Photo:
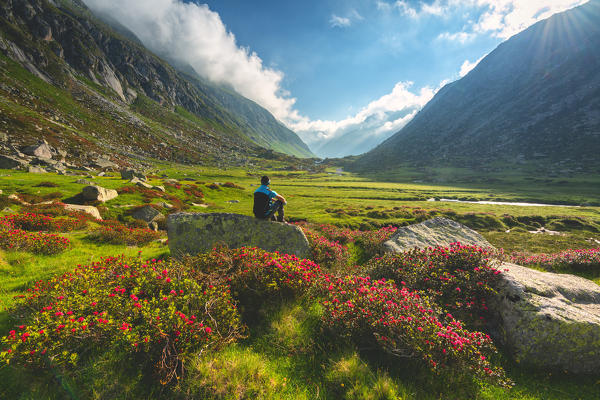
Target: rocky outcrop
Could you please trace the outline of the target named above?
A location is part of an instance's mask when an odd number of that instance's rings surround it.
[[[132,169],[124,169],[120,171],[121,177],[123,179],[128,180],[132,180],[136,178],[139,180],[143,180],[144,182],[147,178],[146,177],[143,173],[136,171]]]
[[[538,368],[564,370],[575,373],[594,373],[600,370],[600,286],[589,280],[572,275],[543,272],[512,264],[503,263],[499,268],[502,272],[496,288],[498,294],[488,302],[495,317],[491,323],[494,338],[504,344],[517,361]],[[465,226],[444,218],[437,218],[399,229],[385,245],[388,252],[400,252],[412,249],[446,245],[455,242],[480,246],[493,248],[481,235]]]
[[[172,256],[178,256],[184,254],[195,254],[208,251],[221,242],[232,248],[247,247],[258,247],[268,251],[277,251],[298,256],[302,258],[309,256],[309,244],[302,230],[297,226],[262,220],[247,216],[237,214],[221,213],[177,213],[169,215],[167,220],[168,240]]]
[[[87,200],[104,202],[108,201],[117,197],[118,195],[117,191],[113,189],[108,189],[95,185],[91,185],[83,188],[81,193],[83,198]]]
[[[13,157],[4,155],[0,155],[0,169],[14,169],[22,167],[26,167],[28,164],[27,162],[20,159],[16,157]]]
[[[565,370],[574,373],[597,373],[600,369],[600,286],[589,280],[572,275],[543,272],[512,264],[502,264],[502,278],[497,289],[499,294],[489,306],[498,314],[497,321],[499,328],[498,336],[511,352],[517,361],[537,367]]]
[[[141,220],[149,224],[160,220],[164,220],[165,217],[160,212],[150,205],[147,205],[142,207],[135,210],[131,215],[135,219]]]
[[[451,243],[458,242],[465,244],[475,245],[484,248],[491,248],[492,246],[485,238],[475,231],[455,221],[444,218],[438,217],[423,222],[398,229],[390,239],[384,243],[385,250],[389,252],[400,252],[416,248],[421,248],[441,246],[447,246]]]
[[[41,142],[35,145],[27,146],[21,149],[22,152],[27,155],[38,157],[42,159],[51,159],[53,154],[52,150],[46,141]]]
[[[102,218],[97,208],[93,206],[80,205],[72,204],[65,204],[65,209],[71,211],[83,212],[88,214],[98,220],[102,220]]]

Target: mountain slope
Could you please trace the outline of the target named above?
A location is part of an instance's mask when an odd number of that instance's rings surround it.
[[[92,146],[162,158],[173,158],[179,160],[199,160],[229,158],[232,151],[250,155],[260,151],[259,146],[303,157],[312,156],[310,150],[293,132],[286,128],[262,107],[232,91],[182,73],[151,53],[123,29],[116,31],[98,19],[78,0],[7,0],[0,3],[0,70],[1,74],[0,107],[6,117],[5,128],[11,139],[17,143],[43,137],[70,142],[89,141]],[[55,118],[63,120],[62,127],[56,127]],[[29,76],[19,69],[19,65],[36,77]],[[45,128],[50,118],[54,130]],[[62,99],[57,103],[53,97]],[[31,104],[26,101],[27,93]]]
[[[407,126],[374,149],[359,158],[353,168],[367,170],[380,170],[402,166],[444,166],[478,168],[492,163],[513,169],[516,164],[532,163],[539,167],[597,171],[600,161],[598,154],[600,150],[600,1],[593,0],[587,4],[551,17],[534,25],[503,43],[487,56],[465,77],[442,88]]]

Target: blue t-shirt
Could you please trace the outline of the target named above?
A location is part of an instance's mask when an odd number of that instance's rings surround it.
[[[274,191],[269,189],[269,187],[265,185],[261,185],[258,189],[256,189],[255,193],[262,193],[268,196],[270,201],[275,197],[277,196],[277,193]]]

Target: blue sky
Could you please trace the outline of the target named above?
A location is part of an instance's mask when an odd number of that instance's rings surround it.
[[[583,3],[588,0],[308,0],[302,2],[286,0],[209,0],[205,2],[188,0],[83,0],[91,9],[108,13],[134,32],[146,46],[160,55],[192,65],[200,74],[216,82],[229,85],[241,94],[257,102],[294,131],[320,156],[342,156],[366,151],[402,128],[445,83],[458,79],[501,42],[539,20]]]

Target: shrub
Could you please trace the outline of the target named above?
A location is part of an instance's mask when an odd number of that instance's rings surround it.
[[[44,202],[58,199],[63,197],[63,193],[57,191],[41,195],[26,193],[19,193],[17,194],[22,201],[29,203],[40,203]]]
[[[201,199],[205,198],[203,193],[198,186],[191,184],[186,184],[184,187],[183,192],[190,197],[196,199]]]
[[[76,365],[80,359],[99,349],[111,348],[126,352],[145,353],[144,361],[158,372],[163,383],[169,382],[181,369],[185,358],[193,352],[218,347],[234,340],[239,336],[241,328],[238,313],[227,286],[202,285],[184,275],[172,275],[170,271],[171,264],[155,260],[145,262],[140,259],[107,258],[90,265],[79,266],[73,271],[46,282],[40,281],[19,299],[12,313],[22,319],[21,324],[2,339],[0,357],[2,361],[24,365],[39,366],[51,359],[53,363],[67,367]]]
[[[513,253],[510,257],[510,261],[517,264],[525,266],[535,266],[546,270],[558,272],[572,270],[580,272],[588,272],[596,273],[600,272],[600,248],[595,248],[591,249],[573,249],[553,254],[541,254],[533,255],[525,253]]]
[[[15,228],[30,231],[66,232],[83,229],[88,226],[88,217],[78,214],[74,217],[70,216],[57,217],[55,218],[48,215],[31,213],[26,212],[24,213],[8,215],[2,218],[2,219],[11,223]]]
[[[211,184],[206,184],[205,186],[211,189],[216,190],[221,190],[219,185],[218,185],[215,183],[209,183]]]
[[[367,277],[348,276],[329,281],[327,288],[327,297],[323,304],[325,308],[325,323],[333,334],[341,336],[363,346],[379,345],[382,349],[396,356],[422,359],[435,371],[450,369],[461,371],[466,375],[472,374],[502,385],[510,384],[501,368],[492,366],[489,359],[497,351],[489,336],[480,332],[472,332],[464,328],[461,323],[450,315],[445,315],[441,309],[428,299],[404,287],[400,289],[391,282],[383,280],[375,281]]]
[[[311,258],[317,263],[327,269],[339,271],[348,266],[350,254],[347,246],[343,245],[336,241],[332,241],[317,233],[309,229],[304,231],[309,242],[311,250]]]
[[[397,229],[396,227],[388,226],[389,227],[384,227],[377,230],[363,231],[356,237],[355,241],[363,250],[367,259],[383,254],[383,243],[390,238]]]
[[[229,188],[233,188],[237,189],[244,190],[245,188],[236,184],[232,182],[226,182],[221,186]]]
[[[491,266],[489,259],[491,254],[481,248],[454,243],[447,247],[430,248],[423,250],[417,249],[397,254],[389,254],[371,261],[367,267],[368,274],[375,279],[392,279],[399,284],[429,297],[446,310],[472,326],[479,327],[484,324],[488,315],[487,303],[490,297],[497,292],[493,288],[500,272]]]
[[[48,255],[60,253],[70,247],[70,242],[67,238],[53,234],[49,234],[40,232],[28,232],[14,227],[9,220],[0,220],[0,248],[7,250],[21,250],[35,253]]]
[[[34,186],[37,187],[58,187],[59,185],[54,182],[48,181],[43,181]]]
[[[159,233],[147,228],[130,228],[112,220],[110,223],[106,223],[90,232],[87,237],[90,240],[103,243],[118,244],[124,244],[132,246],[140,246],[152,242],[160,237],[160,233]]]

